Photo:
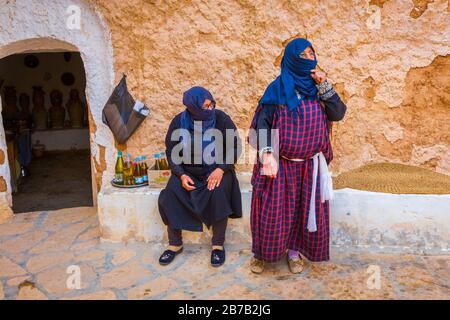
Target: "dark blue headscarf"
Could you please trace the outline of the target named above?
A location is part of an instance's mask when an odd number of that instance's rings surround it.
[[[196,86],[184,92],[183,97],[183,103],[186,107],[186,110],[182,113],[181,118],[181,127],[190,131],[194,130],[194,121],[202,121],[202,132],[204,132],[208,129],[215,127],[216,116],[215,111],[215,101],[212,95],[209,91],[202,87]],[[212,110],[207,110],[202,108],[203,105],[206,99],[211,100],[214,107]]]
[[[312,60],[301,58],[300,54],[308,47],[314,50],[311,43],[307,40],[302,38],[298,38],[289,42],[285,50],[281,65],[281,73],[267,88],[263,96],[258,104],[287,105],[289,111],[293,110],[298,106],[299,100],[295,90],[296,90],[304,97],[315,97],[318,92],[315,82],[311,76],[310,70],[316,68],[317,63],[317,59]]]
[[[181,115],[181,128],[188,130],[192,133],[198,127],[194,127],[194,121],[201,121],[202,125],[201,129],[202,137],[202,151],[211,143],[214,143],[214,137],[212,140],[205,140],[203,135],[207,129],[215,128],[216,120],[215,101],[211,93],[206,88],[195,86],[183,93],[183,103],[186,107],[186,110]],[[214,107],[210,110],[202,109],[202,107],[206,99],[210,99]]]

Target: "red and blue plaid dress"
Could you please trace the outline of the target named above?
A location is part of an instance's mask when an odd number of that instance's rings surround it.
[[[272,127],[279,130],[279,149],[280,157],[279,168],[276,178],[271,178],[260,174],[262,165],[259,161],[254,165],[252,180],[253,190],[251,208],[252,250],[256,258],[268,262],[275,262],[281,259],[288,249],[300,251],[309,261],[329,261],[329,201],[322,203],[320,197],[320,184],[318,180],[315,200],[317,231],[312,233],[307,230],[308,214],[312,188],[313,176],[313,160],[309,158],[322,151],[328,163],[332,160],[332,151],[329,134],[331,124],[327,119],[326,115],[317,98],[313,100],[302,100],[295,111],[289,112],[285,106],[279,106],[274,113]],[[310,159],[302,162],[287,160],[281,157]],[[264,106],[259,106],[256,112],[257,115]],[[255,128],[256,115],[251,126]]]

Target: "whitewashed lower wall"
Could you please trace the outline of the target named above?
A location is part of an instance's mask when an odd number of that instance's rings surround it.
[[[344,189],[335,191],[335,197],[331,204],[331,244],[335,246],[348,246],[386,251],[397,250],[411,252],[429,252],[448,253],[450,249],[450,195],[402,195],[368,192],[349,189]],[[162,242],[167,241],[165,227],[159,215],[157,202],[160,190],[147,188],[124,190],[109,187],[103,189],[98,196],[98,210],[100,222],[102,229],[102,239],[109,241],[127,241],[134,240],[150,242]],[[251,193],[250,189],[242,189],[243,208],[244,214],[242,219],[234,219],[230,221],[227,233],[227,243],[251,243],[251,236],[249,224]],[[185,243],[208,243],[210,236],[208,232],[201,233],[185,232]]]

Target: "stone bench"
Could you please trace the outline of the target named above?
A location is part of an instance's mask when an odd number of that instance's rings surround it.
[[[348,189],[335,190],[335,198],[330,202],[331,214],[331,242],[333,246],[350,246],[364,250],[399,251],[417,253],[450,253],[450,195],[422,195],[378,193]],[[161,189],[147,187],[134,189],[118,189],[111,186],[101,191],[98,196],[98,213],[103,241],[123,242],[133,240],[149,242],[167,242],[166,230],[158,211],[158,197]],[[227,234],[227,244],[251,244],[251,235],[249,222],[251,195],[251,187],[249,183],[249,175],[241,174],[238,177],[241,183],[243,210],[243,219],[230,219]],[[205,226],[205,233],[184,232],[184,243],[209,243],[210,235]]]

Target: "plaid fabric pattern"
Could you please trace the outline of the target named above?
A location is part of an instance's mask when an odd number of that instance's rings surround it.
[[[320,184],[317,184],[316,197],[316,214],[317,232],[308,232],[307,228],[309,204],[312,191],[313,159],[300,162],[290,161],[280,157],[279,168],[276,178],[269,178],[260,174],[261,165],[259,161],[254,165],[252,180],[253,189],[251,209],[252,250],[256,258],[269,262],[275,262],[281,259],[287,249],[298,250],[310,261],[324,261],[329,260],[329,202],[322,203],[320,199]],[[309,158],[322,151],[328,163],[332,160],[332,151],[329,136],[329,124],[325,114],[318,100],[302,100],[296,111],[288,112],[286,107],[280,106],[275,113],[272,126],[279,129],[279,145],[280,155],[290,158]]]

